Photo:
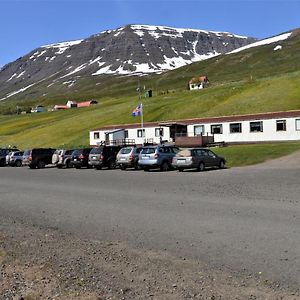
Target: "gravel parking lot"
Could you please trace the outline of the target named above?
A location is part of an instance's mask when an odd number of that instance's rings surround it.
[[[49,299],[54,299],[53,292],[60,299],[70,299],[74,296],[84,299],[143,299],[147,296],[156,299],[183,299],[187,298],[212,299],[246,299],[299,299],[300,273],[300,246],[299,165],[273,162],[258,166],[200,172],[187,171],[182,173],[176,172],[101,170],[60,170],[53,168],[37,170],[6,168],[0,168],[1,241],[2,251],[2,261],[9,261],[10,266],[15,263],[13,252],[22,253],[23,260],[19,258],[19,265],[27,264],[36,266],[47,265],[52,271],[51,279],[34,279],[48,287]],[[57,274],[74,274],[70,262],[78,260],[73,267],[85,271],[87,276],[99,278],[89,284],[63,286]],[[0,274],[10,274],[6,263]],[[67,289],[73,296],[62,294]],[[25,287],[21,285],[15,296]],[[94,266],[89,270],[82,265]],[[6,288],[0,284],[2,293]],[[86,254],[87,247],[93,250]],[[98,284],[101,288],[90,288]],[[105,261],[99,264],[99,257]],[[6,286],[11,286],[8,279]]]

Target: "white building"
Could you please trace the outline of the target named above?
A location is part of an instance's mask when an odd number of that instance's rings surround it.
[[[276,112],[245,115],[220,117],[187,119],[183,120],[145,123],[143,131],[140,124],[129,124],[114,126],[109,126],[90,131],[90,145],[97,145],[104,142],[109,143],[114,140],[123,139],[130,140],[136,144],[142,144],[145,142],[159,143],[161,141],[175,142],[180,137],[188,137],[193,138],[199,136],[213,135],[214,142],[237,143],[269,142],[274,141],[291,141],[300,140],[300,110],[298,111]]]

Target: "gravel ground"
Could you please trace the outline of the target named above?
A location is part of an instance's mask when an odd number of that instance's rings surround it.
[[[179,299],[300,299],[300,295],[282,288],[278,285],[265,279],[262,274],[251,275],[243,274],[230,274],[217,270],[213,270],[200,262],[172,255],[166,251],[161,252],[137,249],[133,249],[120,241],[106,242],[79,239],[71,234],[59,232],[57,228],[43,228],[23,221],[5,217],[0,218],[0,299],[28,300],[37,299]]]
[[[300,288],[296,289],[273,282],[262,272],[234,271],[230,273],[221,268],[217,269],[197,259],[179,256],[166,249],[161,251],[147,249],[143,247],[136,248],[118,240],[111,241],[93,240],[79,236],[48,224],[41,226],[41,222],[37,222],[33,219],[20,216],[8,217],[3,208],[0,214],[0,300],[69,299],[158,299],[164,300],[173,299],[250,299],[288,299],[300,299]],[[255,171],[275,168],[290,169],[299,168],[300,152],[284,158],[264,163],[259,166],[247,167]],[[10,191],[0,190],[2,200],[11,195]],[[202,179],[213,177],[214,173],[208,173]],[[269,195],[274,197],[270,190],[265,196],[267,200]],[[290,206],[294,209],[298,203],[289,203]],[[268,178],[270,184],[277,176]],[[20,196],[28,204],[28,199]],[[15,207],[19,207],[21,202],[17,202]],[[24,182],[23,188],[30,182]],[[280,191],[285,192],[284,185]],[[251,186],[246,186],[251,192]],[[238,190],[241,195],[243,190]],[[239,175],[239,169],[235,172]]]

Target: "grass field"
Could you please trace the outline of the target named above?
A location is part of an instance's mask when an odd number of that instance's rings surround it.
[[[220,148],[216,148],[212,149],[215,153],[222,156],[226,159],[228,167],[236,167],[256,164],[264,162],[271,159],[275,159],[292,153],[296,151],[300,151],[300,141],[298,142],[270,143],[266,144],[239,145]]]
[[[47,87],[48,82],[38,85],[27,95],[18,94],[15,99],[0,102],[0,139],[0,146],[15,145],[22,149],[34,147],[77,147],[89,144],[89,131],[107,125],[114,125],[140,122],[139,118],[132,118],[131,112],[141,100],[144,108],[144,122],[151,121],[174,120],[190,118],[233,115],[292,110],[300,110],[300,36],[296,35],[291,39],[282,42],[282,50],[274,52],[274,45],[268,45],[251,49],[231,55],[223,55],[158,75],[145,76],[138,78],[134,76],[105,76],[101,77],[93,76],[80,78],[75,88],[68,90],[64,84],[54,84],[49,91]],[[223,151],[228,158],[229,165],[250,164],[259,162],[267,157],[276,157],[298,149],[298,143],[287,143],[286,150],[284,144],[274,147],[269,144],[264,146],[258,145],[234,147],[229,147],[217,151]],[[82,100],[92,98],[97,100],[98,104],[89,108],[73,109],[62,111],[22,115],[2,115],[14,111],[17,105],[23,108],[40,102],[47,106],[51,106],[56,103],[65,103],[68,99]],[[187,83],[189,79],[200,74],[208,75],[210,82],[210,86],[200,91],[187,91]],[[136,89],[138,83],[142,86],[153,89],[153,97],[140,99]],[[255,151],[262,151],[261,155],[255,157]]]

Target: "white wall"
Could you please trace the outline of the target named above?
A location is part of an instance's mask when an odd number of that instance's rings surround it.
[[[201,123],[197,124],[189,125],[187,130],[189,136],[194,136],[194,126],[201,125],[205,125],[205,133],[211,133],[211,125],[219,124],[223,125],[223,134],[215,134],[214,137],[215,142],[248,142],[273,141],[296,140],[300,140],[300,131],[296,129],[296,119],[300,119],[300,115],[299,118],[285,118],[275,119],[261,120],[239,121],[228,122],[218,123]],[[250,132],[250,122],[256,122],[258,121],[263,121],[263,132]],[[229,123],[242,123],[242,133],[230,133],[230,128]],[[276,131],[276,120],[286,120],[286,131]]]
[[[156,126],[158,127],[146,127],[144,128],[145,132],[145,137],[139,137],[137,136],[138,132],[138,129],[142,129],[140,127],[127,129],[124,130],[128,130],[128,139],[134,139],[136,144],[142,144],[148,140],[153,138],[153,142],[158,143],[160,142],[160,136],[156,137],[155,134],[155,128],[163,128],[163,133],[162,140],[166,140],[169,141],[170,139],[170,132],[169,127],[163,127]],[[105,140],[105,132],[107,132],[107,130],[97,130],[95,131],[90,131],[89,136],[90,134],[90,145],[96,145],[100,143]],[[119,131],[112,134],[111,132],[109,139],[112,140],[120,139],[124,139],[124,131]],[[94,133],[98,132],[97,133],[99,132],[99,139],[95,139],[94,137]]]
[[[137,145],[138,144],[143,144],[144,142],[148,142],[146,141],[152,138],[154,143],[160,143],[160,139],[159,135],[157,138],[155,135],[155,128],[161,128],[158,126],[156,127],[146,127],[144,128],[145,132],[145,137],[139,137],[137,136],[138,132],[138,129],[142,129],[140,128],[128,129],[128,138],[130,139],[134,139]],[[169,142],[170,136],[170,132],[169,127],[160,127],[163,128],[163,133],[162,140],[168,140]]]

